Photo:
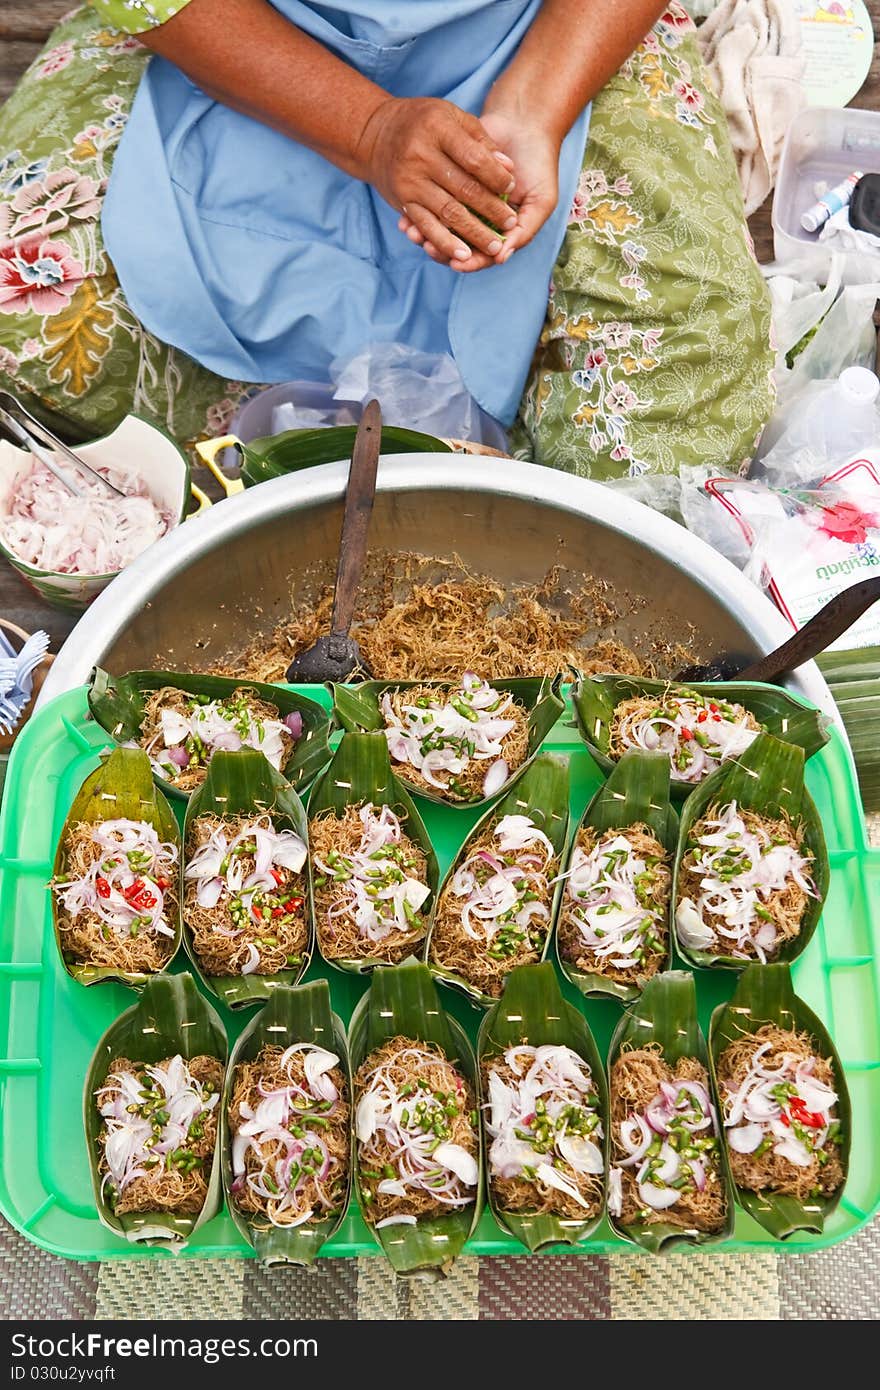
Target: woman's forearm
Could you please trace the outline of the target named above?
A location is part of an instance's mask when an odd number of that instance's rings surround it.
[[[612,77],[653,26],[667,6],[657,0],[632,0],[622,5],[619,0],[544,0],[514,59],[492,88],[484,108],[537,122],[561,142],[583,109]]]

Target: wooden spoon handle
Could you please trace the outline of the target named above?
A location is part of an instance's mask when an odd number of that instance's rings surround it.
[[[366,554],[369,524],[375,496],[377,470],[381,440],[381,413],[378,401],[372,400],[367,404],[357,430],[347,485],[330,634],[347,636],[353,619],[354,608]]]
[[[773,682],[821,653],[851,627],[875,602],[880,601],[880,577],[874,577],[852,585],[833,598],[825,606],[782,646],[747,667],[736,676],[738,680]]]

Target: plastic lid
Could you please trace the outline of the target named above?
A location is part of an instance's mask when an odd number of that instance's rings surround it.
[[[873,404],[880,392],[880,381],[873,371],[859,366],[851,366],[843,371],[839,377],[838,384],[844,394],[851,402],[863,405]]]

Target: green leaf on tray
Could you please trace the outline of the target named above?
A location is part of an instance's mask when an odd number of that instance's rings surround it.
[[[98,1143],[102,1120],[94,1097],[105,1081],[112,1061],[123,1056],[136,1063],[154,1064],[179,1053],[186,1061],[200,1055],[214,1056],[226,1066],[227,1038],[220,1018],[199,992],[190,974],[152,976],[146,985],[138,1002],[114,1021],[99,1042],[88,1068],[83,1095],[83,1118],[94,1199],[101,1223],[133,1244],[181,1248],[198,1228],[215,1216],[222,1206],[219,1143],[214,1153],[206,1200],[202,1210],[196,1214],[150,1213],[126,1213],[116,1217],[105,1197],[99,1168]]]
[[[525,762],[514,770],[507,784],[491,798],[477,797],[470,801],[453,801],[430,789],[412,786],[413,794],[449,807],[471,809],[494,800],[538,753],[543,742],[565,708],[559,694],[561,678],[546,678],[518,678],[491,681],[494,689],[508,693],[527,711],[529,731],[528,752]],[[346,730],[384,730],[385,724],[380,708],[381,697],[385,691],[395,691],[427,686],[440,691],[449,690],[454,683],[447,681],[367,681],[355,686],[332,684],[335,723]]]
[[[810,871],[818,894],[808,900],[799,934],[781,945],[777,960],[792,961],[803,952],[815,932],[830,886],[830,867],[822,824],[816,805],[804,786],[804,752],[798,746],[782,742],[767,734],[760,734],[738,758],[724,763],[698,786],[683,807],[673,880],[672,901],[677,905],[680,868],[692,827],[714,803],[724,805],[735,799],[741,807],[775,818],[786,815],[795,823],[802,821],[804,825],[804,846],[814,858]],[[742,970],[748,962],[736,957],[686,948],[677,936],[677,947],[682,958],[695,967]]]
[[[741,705],[752,713],[769,733],[804,750],[808,758],[828,742],[828,716],[781,688],[752,682],[726,682],[679,684],[665,680],[613,675],[598,675],[590,677],[579,676],[572,689],[572,703],[579,733],[596,762],[605,769],[612,768],[615,760],[608,755],[611,720],[620,701],[641,695],[696,692],[708,697],[721,698]],[[693,793],[694,785],[672,780],[671,794],[674,800],[682,800]]]
[[[291,829],[308,844],[308,824],[302,802],[285,778],[272,767],[261,752],[244,748],[235,752],[218,751],[211,760],[204,783],[192,793],[187,808],[183,831],[184,857],[187,862],[190,829],[195,819],[203,815],[225,817],[258,815],[268,812],[276,829]],[[306,971],[312,954],[314,933],[311,915],[311,899],[307,887],[310,878],[308,860],[303,870],[303,895],[308,908],[308,939],[300,966],[271,975],[252,974],[224,976],[207,975],[197,958],[182,898],[183,943],[194,969],[207,990],[232,1009],[249,1006],[266,1000],[277,987],[296,985]]]
[[[373,972],[370,987],[353,1012],[349,1027],[349,1045],[352,1071],[355,1075],[368,1054],[395,1037],[402,1036],[441,1047],[449,1060],[460,1069],[479,1095],[477,1071],[473,1049],[461,1025],[443,1010],[432,976],[421,962],[411,960]],[[474,1205],[418,1221],[416,1225],[395,1225],[374,1232],[396,1274],[436,1279],[445,1276],[476,1225],[483,1199],[483,1168],[481,1151],[478,1157],[480,1176]],[[365,1208],[359,1187],[357,1149],[355,1142],[355,1182],[362,1213]]]
[[[439,869],[436,855],[425,825],[403,783],[392,774],[386,738],[381,733],[347,732],[343,735],[330,764],[313,785],[308,802],[308,820],[329,812],[342,816],[347,806],[370,802],[377,806],[388,805],[399,818],[403,832],[425,853],[427,868],[426,881],[432,892],[423,909],[426,933],[439,886]],[[383,963],[381,954],[368,958],[348,960],[324,957],[331,965],[348,972],[361,973]],[[314,892],[310,877],[313,918],[315,923],[317,944],[320,951],[322,932],[314,904]],[[412,951],[418,950],[422,942],[413,940]]]
[[[351,1155],[345,1200],[337,1213],[293,1227],[258,1223],[254,1214],[240,1210],[231,1194],[233,1176],[231,1159],[232,1129],[228,1114],[229,1104],[235,1085],[235,1069],[239,1064],[255,1060],[264,1046],[288,1047],[298,1043],[314,1043],[337,1055],[348,1085],[348,1097],[351,1102],[351,1078],[344,1024],[332,1010],[328,983],[321,979],[298,987],[274,989],[263,1009],[250,1020],[234,1046],[229,1060],[222,1102],[221,1167],[226,1202],[235,1225],[255,1251],[260,1260],[268,1264],[311,1265],[325,1242],[341,1225],[347,1209],[351,1183]]]
[[[607,1084],[601,1057],[587,1022],[579,1009],[564,1000],[551,962],[514,968],[508,977],[502,997],[484,1017],[479,1031],[478,1056],[482,1092],[483,1065],[503,1053],[508,1047],[524,1042],[532,1046],[556,1045],[569,1047],[588,1065],[599,1096],[604,1139],[605,1175],[603,1179],[603,1204],[596,1216],[580,1221],[551,1214],[530,1214],[501,1210],[495,1204],[490,1178],[487,1189],[490,1207],[498,1223],[532,1252],[558,1244],[575,1246],[594,1231],[602,1219],[604,1204],[604,1188],[607,1181],[609,1127]],[[484,1152],[489,1152],[489,1137],[484,1131]],[[489,1097],[482,1093],[484,1106]],[[487,1112],[483,1109],[484,1125]]]
[[[449,869],[440,887],[438,901],[451,877],[469,853],[471,844],[505,815],[527,815],[550,840],[560,862],[564,853],[569,825],[569,774],[568,763],[549,753],[541,753],[528,764],[525,771],[516,777],[500,801],[484,814],[474,827]],[[497,998],[483,992],[456,973],[429,961],[434,924],[433,920],[425,946],[424,957],[432,974],[436,979],[461,991],[476,1005],[486,1009],[497,1003]],[[547,957],[552,935],[552,925],[564,885],[558,880],[554,888],[541,960]]]
[[[612,1099],[611,1090],[612,1067],[624,1045],[636,1049],[657,1043],[668,1066],[673,1067],[682,1058],[696,1058],[710,1075],[708,1050],[698,1021],[694,978],[689,971],[666,971],[652,978],[646,985],[638,1001],[625,1011],[612,1036],[608,1056],[609,1105]],[[702,1245],[726,1239],[732,1233],[734,1221],[733,1193],[726,1168],[722,1163],[722,1174],[726,1195],[726,1211],[723,1227],[717,1232],[686,1231],[667,1221],[650,1222],[639,1221],[625,1227],[609,1212],[608,1219],[612,1230],[624,1240],[632,1241],[651,1253],[656,1253],[675,1244]],[[611,1163],[615,1162],[611,1144]]]
[[[294,429],[251,441],[242,446],[241,477],[246,487],[318,465],[351,458],[356,431],[356,426],[328,426],[311,429]],[[450,446],[442,440],[428,434],[393,426],[383,426],[380,454],[417,453],[451,453]]]
[[[65,871],[65,842],[69,828],[80,822],[95,824],[111,819],[124,818],[146,822],[153,826],[161,841],[181,845],[180,831],[169,802],[155,785],[148,757],[141,750],[116,748],[83,783],[66,817],[56,851],[53,872],[55,876]],[[68,974],[84,986],[115,980],[137,990],[142,989],[154,973],[126,971],[116,966],[98,966],[66,961],[61,942],[57,895],[50,891],[53,927],[59,955]],[[173,950],[168,962],[168,966],[182,943],[179,913],[170,924],[175,930]],[[180,858],[176,869],[182,874]]]
[[[712,1014],[709,1036],[710,1063],[719,1113],[723,1117],[717,1074],[718,1060],[726,1047],[746,1034],[756,1033],[764,1024],[772,1023],[783,1029],[807,1032],[811,1036],[818,1055],[831,1060],[838,1098],[837,1111],[841,1126],[840,1156],[845,1180],[834,1195],[802,1201],[790,1194],[759,1193],[736,1186],[730,1172],[728,1150],[724,1144],[724,1160],[739,1204],[778,1241],[798,1231],[822,1232],[825,1220],[837,1207],[844,1189],[848,1172],[852,1130],[852,1110],[843,1068],[838,1053],[824,1024],[794,992],[789,966],[786,962],[767,965],[750,964],[740,978],[730,1001],[717,1007]]]
[[[645,823],[670,854],[670,870],[678,842],[678,817],[670,801],[669,759],[667,754],[632,751],[625,754],[613,767],[605,783],[600,787],[587,807],[573,837],[563,871],[568,873],[580,828],[589,827],[601,835],[610,830],[624,830],[637,823]],[[637,985],[618,982],[596,972],[581,971],[564,959],[556,936],[557,960],[564,975],[586,996],[607,995],[625,1002],[635,1000],[641,991]],[[671,897],[668,918],[668,948],[666,960],[660,969],[669,969],[672,957]],[[564,901],[564,890],[553,920],[556,933]]]
[[[176,687],[189,694],[208,696],[211,700],[228,698],[236,689],[246,688],[277,707],[282,717],[298,711],[303,717],[303,732],[282,772],[295,790],[304,787],[329,760],[329,717],[319,704],[285,687],[248,680],[210,675],[160,671],[135,671],[117,678],[100,668],[94,668],[88,691],[89,712],[114,740],[120,743],[139,738],[145,710],[146,697],[164,686]],[[166,794],[185,799],[189,795],[157,775],[155,780]]]

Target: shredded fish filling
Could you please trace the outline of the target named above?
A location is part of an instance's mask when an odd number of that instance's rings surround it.
[[[718,1059],[717,1071],[724,1118],[724,1127],[733,1178],[738,1186],[752,1191],[790,1194],[802,1201],[831,1196],[842,1186],[844,1176],[840,1153],[842,1138],[832,1061],[818,1055],[810,1034],[766,1024],[753,1034],[746,1034],[727,1046]]]
[[[278,706],[260,698],[254,690],[242,686],[225,699],[212,700],[206,695],[190,695],[175,687],[163,687],[152,692],[147,699],[138,744],[148,753],[154,773],[185,792],[192,791],[204,781],[208,764],[215,751],[237,751],[243,747],[259,749],[276,770],[283,771],[302,732],[302,719],[298,713],[281,718]]]
[[[609,755],[617,760],[629,749],[669,753],[673,781],[695,784],[701,781],[729,758],[737,756],[747,749],[762,728],[753,715],[741,705],[718,698],[708,698],[690,689],[669,687],[663,694],[638,696],[621,701],[614,710],[609,731]]]
[[[154,1064],[133,1062],[122,1056],[112,1061],[104,1084],[96,1094],[97,1107],[103,1120],[98,1142],[102,1186],[115,1214],[163,1212],[197,1214],[206,1200],[217,1133],[218,1109],[224,1070],[218,1058],[202,1055],[186,1061],[178,1054]]]
[[[163,841],[150,823],[119,818],[95,823],[80,822],[67,830],[63,846],[62,871],[49,884],[56,899],[60,940],[63,953],[69,962],[148,973],[163,969],[173,955],[178,907],[179,852],[175,844]]]
[[[558,930],[559,952],[578,970],[603,976],[618,983],[642,986],[662,968],[668,952],[668,908],[671,891],[670,855],[645,823],[599,833],[586,826],[579,831],[568,874]]]
[[[355,1124],[361,1193],[367,1222],[377,1228],[395,1224],[415,1224],[421,1218],[464,1208],[475,1202],[478,1180],[478,1118],[474,1093],[468,1081],[448,1059],[440,1047],[397,1036],[367,1056],[355,1077]]]
[[[430,959],[433,964],[455,974],[488,996],[498,997],[511,968],[541,959],[550,925],[552,890],[550,880],[557,857],[551,841],[527,815],[507,815],[488,828],[471,847],[469,854],[452,875],[441,894],[431,936]]]
[[[196,816],[190,827],[186,848],[184,920],[192,932],[194,950],[205,973],[212,976],[245,975],[271,975],[300,967],[309,938],[302,875],[308,853],[304,840],[291,829],[276,829],[268,813],[257,816],[220,818],[214,815]]]
[[[642,1048],[623,1048],[610,1070],[612,1142],[612,1166],[609,1173],[608,1211],[624,1225],[665,1223],[706,1233],[722,1227],[726,1211],[726,1196],[721,1174],[717,1119],[710,1097],[706,1070],[696,1058],[680,1058],[671,1069],[656,1043]]]
[[[581,1222],[599,1214],[603,1199],[603,1133],[598,1096],[588,1064],[566,1045],[532,1047],[524,1043],[508,1048],[502,1056],[483,1064],[483,1077],[489,1099],[484,1108],[487,1132],[491,1139],[488,1160],[493,1196],[498,1210],[534,1214],[553,1214]]]
[[[265,1045],[254,1060],[237,1065],[228,1109],[233,1179],[230,1192],[236,1207],[259,1227],[293,1228],[337,1214],[346,1200],[349,1164],[349,1110],[346,1081],[339,1064],[339,1056],[315,1044],[301,1043],[285,1048]]]
[[[809,869],[813,856],[803,850],[804,827],[785,818],[772,819],[739,807],[734,800],[726,805],[713,807],[692,827],[680,873],[676,925],[679,940],[685,948],[743,959],[757,958],[762,964],[776,957],[784,943],[798,936],[809,900],[817,894]]]
[[[386,805],[363,804],[347,806],[342,817],[331,813],[315,817],[310,825],[317,941],[324,957],[330,959],[373,959],[395,963],[410,953],[426,933],[430,892],[426,879],[426,859],[422,850],[404,833],[399,817]]]

